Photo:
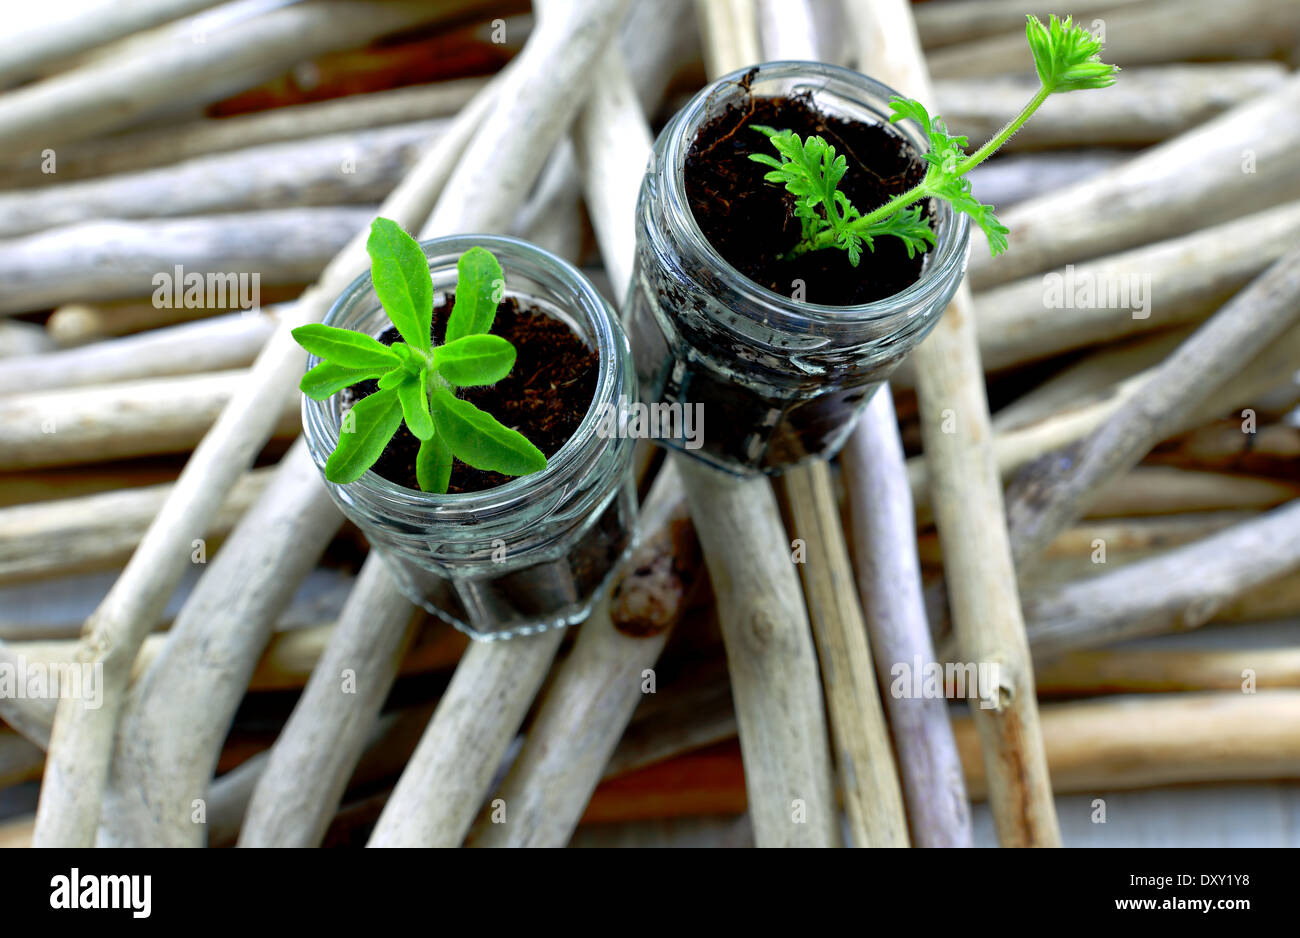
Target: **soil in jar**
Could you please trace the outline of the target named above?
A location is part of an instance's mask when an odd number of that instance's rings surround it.
[[[752,153],[775,153],[766,137],[750,128],[756,124],[791,130],[803,137],[820,135],[846,157],[848,169],[839,186],[861,212],[868,212],[923,180],[926,164],[915,148],[889,125],[842,119],[819,111],[806,94],[787,97],[750,97],[733,104],[701,126],[690,144],[683,169],[687,202],[702,233],[722,258],[747,278],[779,294],[815,304],[846,306],[877,301],[899,293],[920,278],[925,256],[909,257],[901,240],[877,238],[874,252],[864,250],[857,268],[849,263],[847,252],[835,248],[811,252],[789,260],[782,258],[800,239],[801,227],[793,212],[793,199],[782,186],[763,180],[768,167],[748,159]],[[673,320],[674,348],[647,339],[632,325],[642,380],[661,399],[704,403],[707,411],[703,456],[716,465],[736,472],[778,472],[807,458],[832,455],[843,442],[858,411],[901,358],[901,354],[879,362],[868,372],[831,366],[816,375],[792,376],[780,354],[767,355],[732,337],[709,309],[662,282],[656,300]],[[710,350],[712,358],[733,363],[734,370],[720,370],[678,350],[677,346]],[[708,283],[708,271],[697,273]]]
[[[805,302],[826,305],[859,305],[897,294],[919,278],[924,255],[909,258],[901,240],[889,237],[876,239],[873,251],[864,250],[858,267],[850,265],[847,252],[834,248],[810,252],[789,260],[780,258],[800,240],[802,226],[793,213],[793,198],[782,185],[763,180],[769,168],[748,158],[752,153],[776,154],[767,137],[750,128],[757,124],[796,132],[801,138],[819,135],[846,157],[848,170],[838,186],[864,215],[922,181],[926,163],[910,143],[886,125],[840,119],[818,111],[805,95],[785,98],[749,97],[745,102],[733,104],[700,128],[685,157],[684,180],[689,206],[700,229],[717,252],[741,274],[781,295],[791,296],[793,281],[803,281]]]
[[[533,307],[521,306],[514,297],[506,297],[498,308],[491,332],[510,341],[518,355],[509,375],[492,386],[458,389],[458,395],[496,418],[502,424],[520,432],[551,459],[573,435],[590,409],[598,379],[599,357],[567,324]],[[395,484],[419,490],[415,467],[419,441],[403,423],[372,470]],[[486,490],[510,482],[514,477],[477,469],[455,460],[451,474],[447,494],[462,494]],[[431,332],[434,343],[442,345],[454,298],[453,293],[434,300]],[[344,407],[377,391],[377,381],[365,381],[341,392]],[[388,346],[401,339],[395,328],[389,328],[378,339]]]

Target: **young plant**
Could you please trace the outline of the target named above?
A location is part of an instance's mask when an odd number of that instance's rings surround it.
[[[750,128],[767,136],[780,157],[753,153],[749,158],[772,168],[763,178],[783,185],[795,198],[795,214],[802,223],[801,241],[782,257],[789,259],[811,251],[835,247],[845,250],[853,267],[858,265],[863,247],[874,251],[874,239],[885,235],[900,238],[911,258],[936,243],[934,232],[915,203],[932,196],[947,200],[956,211],[967,213],[985,232],[993,257],[1006,250],[1008,229],[993,215],[993,206],[975,200],[966,174],[999,149],[1053,93],[1110,86],[1116,79],[1117,67],[1100,62],[1101,43],[1067,17],[1062,22],[1053,14],[1046,26],[1033,15],[1027,17],[1026,33],[1041,87],[1017,115],[975,153],[966,155],[967,137],[949,135],[941,117],[931,116],[920,102],[900,97],[891,98],[892,122],[910,118],[919,124],[931,145],[923,156],[928,165],[922,182],[874,210],[863,215],[837,187],[848,169],[845,157],[818,135],[802,139],[792,131],[754,125]]]
[[[442,346],[433,345],[431,337],[433,288],[427,260],[419,244],[393,221],[379,217],[373,222],[367,244],[376,295],[402,339],[388,347],[369,335],[316,323],[297,327],[292,334],[300,345],[323,361],[305,374],[299,388],[313,400],[324,400],[340,390],[366,380],[378,379],[378,390],[356,402],[345,417],[337,446],[326,462],[325,477],[340,485],[356,481],[377,461],[403,421],[420,443],[416,463],[417,484],[425,492],[446,493],[454,457],[474,468],[518,477],[545,469],[548,460],[527,438],[455,394],[455,388],[492,385],[506,376],[514,365],[517,352],[507,339],[489,334],[504,284],[502,269],[490,251],[473,246],[458,260],[455,299]]]

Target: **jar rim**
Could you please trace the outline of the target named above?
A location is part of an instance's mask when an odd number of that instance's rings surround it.
[[[587,277],[569,262],[523,239],[503,235],[465,234],[440,237],[418,242],[433,268],[454,264],[470,247],[481,246],[496,256],[508,281],[512,270],[533,280],[533,272],[548,271],[571,287],[581,309],[570,311],[588,322],[599,362],[596,388],[586,414],[575,431],[541,471],[512,479],[500,486],[469,493],[430,493],[400,485],[369,469],[359,479],[344,486],[332,482],[342,493],[358,486],[368,500],[402,509],[421,508],[433,510],[444,520],[480,522],[512,512],[540,492],[567,483],[574,470],[585,468],[584,450],[598,431],[602,401],[615,399],[622,384],[621,373],[630,354],[625,336],[610,306]],[[317,402],[303,395],[304,432],[318,437],[322,445],[312,449],[322,454],[318,460],[323,472],[323,458],[337,446],[338,429],[327,405],[333,397]],[[322,321],[330,325],[352,299],[373,282],[370,270],[364,271],[336,298]],[[528,297],[527,293],[506,288],[505,296]],[[308,354],[308,369],[321,361],[319,357]]]
[[[951,236],[932,249],[919,278],[903,290],[870,303],[840,306],[797,301],[751,280],[722,257],[701,230],[686,198],[684,170],[686,152],[712,100],[730,86],[746,89],[757,79],[804,77],[822,82],[819,87],[837,93],[830,84],[885,100],[901,93],[863,74],[844,67],[814,61],[780,60],[739,69],[715,79],[694,95],[663,131],[664,145],[663,160],[667,210],[698,252],[728,278],[727,286],[762,308],[768,320],[794,318],[805,322],[810,319],[827,326],[859,324],[896,315],[900,307],[928,301],[946,289],[950,276],[964,272],[969,238],[969,217],[953,211],[948,203],[939,199],[936,223],[941,234],[950,230]],[[929,147],[916,141],[918,135],[908,134],[909,141],[922,153]],[[858,103],[882,118],[886,115],[866,102]]]

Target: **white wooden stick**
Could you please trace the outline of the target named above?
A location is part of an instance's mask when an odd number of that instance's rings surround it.
[[[1292,249],[1237,295],[1175,351],[1142,385],[1139,393],[1085,440],[1067,452],[1068,458],[1037,462],[1014,480],[1006,496],[1013,550],[1018,566],[1027,566],[1062,531],[1082,514],[1095,490],[1131,468],[1158,442],[1190,423],[1209,401],[1215,400],[1222,386],[1300,318],[1300,249]]]
[[[1045,275],[1037,275],[980,293],[975,298],[981,353],[985,369],[994,370],[1043,358],[1086,345],[1106,342],[1139,332],[1199,321],[1300,241],[1300,202],[1292,202],[1187,235],[1083,263]],[[1085,289],[1092,291],[1094,305],[1081,305],[1076,301]],[[1068,307],[1054,306],[1057,288]],[[1128,294],[1127,306],[1119,300],[1121,289]],[[1118,300],[1111,306],[1112,293]]]
[[[384,564],[375,555],[363,566],[362,578],[341,615],[339,625],[269,759],[265,771],[252,794],[239,843],[243,846],[316,846],[323,837],[395,677],[403,654],[414,634],[414,608],[396,589]],[[386,605],[377,608],[368,603],[373,596]],[[379,580],[381,589],[367,585]]]
[[[446,127],[445,119],[415,121],[381,128],[253,147],[194,159],[165,167],[40,188],[0,192],[0,238],[11,238],[51,228],[102,219],[156,218],[309,206],[356,204],[372,205],[381,201],[418,157],[420,151]]]
[[[1092,517],[1113,517],[1188,512],[1269,509],[1300,496],[1300,484],[1291,481],[1245,476],[1230,476],[1217,472],[1206,472],[1162,466],[1140,466],[1100,490],[1088,513]]]
[[[232,718],[278,616],[288,605],[301,579],[311,570],[343,519],[335,512],[321,511],[320,502],[331,503],[323,483],[301,485],[302,474],[315,468],[304,437],[300,438],[284,459],[249,519],[236,527],[178,613],[159,657],[130,691],[115,752],[112,777],[102,815],[101,841],[122,845],[196,845],[202,842],[202,829],[191,821],[193,799],[204,797]],[[229,589],[227,583],[239,583],[238,591]]]
[[[368,844],[375,847],[460,846],[481,806],[493,776],[545,676],[565,632],[559,629],[503,642],[476,642],[466,651],[419,744],[386,805]],[[492,707],[484,707],[484,700],[493,700]]]
[[[1132,157],[1131,151],[1119,149],[1084,148],[1012,153],[984,163],[970,171],[968,176],[979,199],[1004,210],[1026,199],[1072,185],[1110,169]]]
[[[583,624],[573,648],[553,678],[519,753],[495,797],[504,804],[503,821],[494,811],[481,820],[470,842],[477,847],[567,845],[637,704],[643,699],[647,680],[688,599],[699,562],[694,532],[685,510],[680,481],[671,463],[658,476],[639,518],[643,540],[624,566],[624,577],[608,603],[603,604]]]
[[[841,455],[852,515],[852,533],[857,584],[873,652],[877,678],[884,687],[892,685],[894,664],[936,661],[922,593],[912,502],[890,389],[887,384],[875,393]],[[913,839],[918,846],[970,847],[972,834],[969,809],[946,701],[935,698],[884,696],[895,747]]]
[[[999,473],[1008,480],[1014,471],[1045,454],[1062,449],[1089,435],[1138,394],[1155,371],[1149,369],[1116,385],[1111,395],[1007,432],[997,434],[993,439],[993,449]],[[1221,385],[1219,393],[1179,424],[1170,428],[1170,433],[1185,431],[1249,403],[1260,395],[1282,386],[1293,385],[1296,356],[1300,354],[1300,327],[1293,327],[1267,347],[1236,375]],[[918,506],[929,504],[925,496],[927,457],[913,457],[908,460],[908,474]]]
[[[1058,11],[1052,4],[1028,3],[1024,0],[933,0],[916,6],[915,14],[918,36],[926,49],[1024,28],[1026,13],[1033,13],[1045,22],[1049,14]],[[1103,15],[1116,8],[1135,3],[1144,3],[1148,0],[1083,0],[1070,5],[1075,21],[1089,25],[1093,15]]]
[[[309,4],[293,4],[239,20],[204,35],[204,42],[178,42],[174,36],[160,35],[133,48],[0,96],[0,136],[11,149],[53,146],[125,126],[164,106],[207,103],[280,74],[300,62],[330,51],[358,47],[382,35],[422,23],[444,19],[483,5],[482,0],[453,0],[435,7],[407,0],[360,2],[353,0],[326,0]]]
[[[200,440],[248,380],[249,372],[239,370],[187,376],[162,378],[0,397],[0,469],[6,470],[63,465],[190,450]],[[266,415],[275,421],[273,429],[291,436],[300,429],[300,418],[293,406],[281,406]]]
[[[1101,575],[1062,585],[1026,599],[1030,641],[1036,655],[1047,655],[1076,648],[1093,647],[1139,636],[1196,628],[1211,620],[1227,602],[1300,567],[1300,501],[1294,501],[1255,520],[1246,521],[1195,542]]]
[[[1186,233],[1300,197],[1300,76],[1292,76],[1276,90],[1244,103],[1144,152],[1102,175],[1021,203],[1000,216],[1010,230],[1008,251],[992,260],[981,232],[972,233],[969,274],[973,288],[982,289],[1051,268]],[[1236,17],[1238,13],[1215,2],[1214,6]]]
[[[1109,697],[1097,700],[1045,705],[1043,713],[1053,784],[1062,792],[1096,793],[1115,790],[1199,782],[1293,778],[1300,776],[1300,690],[1280,689],[1251,694],[1216,692]],[[979,749],[970,721],[962,720],[957,725],[958,741],[968,768],[968,783],[976,797],[984,797]]]
[[[762,56],[756,0],[695,0],[697,16],[703,41],[706,69],[710,77],[714,78],[760,61]]]
[[[424,227],[425,236],[455,230],[466,216],[476,219],[479,230],[507,230],[542,164],[541,143],[549,139],[557,140],[573,119],[585,99],[587,88],[582,82],[622,13],[623,0],[593,4],[594,14],[588,19],[559,5],[542,12],[538,28],[518,60],[520,67],[503,78],[497,109],[476,135],[447,183],[447,198],[441,199]],[[548,30],[548,22],[571,25],[571,56],[552,63],[546,78],[548,92],[528,86],[537,79],[526,66],[551,51],[545,43],[562,32]],[[533,173],[497,172],[497,166],[512,165],[510,156],[517,156],[523,166],[537,166]]]
[[[1263,57],[1288,48],[1300,38],[1300,7],[1288,0],[1240,0],[1228,6],[1215,0],[1154,0],[1098,13],[1105,30],[1104,60],[1127,68],[1141,64],[1207,58]],[[1032,69],[1032,58],[1026,45],[1023,21],[1006,34],[938,49],[931,56],[935,78],[986,76]],[[1080,18],[1084,26],[1091,27],[1092,21]]]
[[[85,4],[56,7],[38,21],[31,21],[26,28],[10,32],[0,62],[0,87],[17,79],[28,78],[51,61],[65,58],[123,37],[188,15],[218,4],[218,0],[102,0],[91,7]]]
[[[0,314],[40,310],[70,301],[159,296],[159,302],[184,302],[185,275],[202,275],[206,289],[208,275],[220,275],[223,289],[240,288],[252,299],[253,284],[308,283],[321,274],[322,268],[375,213],[373,208],[347,206],[282,209],[158,220],[91,221],[0,242]],[[167,280],[155,282],[159,274]]]
[[[1114,649],[1069,652],[1045,662],[1038,669],[1040,693],[1071,696],[1124,693],[1159,693],[1216,690],[1241,692],[1248,675],[1254,678],[1257,689],[1292,689],[1300,685],[1300,650],[1292,647],[1189,650],[1161,649],[1140,650]]]
[[[0,373],[0,394],[12,394],[130,380],[236,369],[249,366],[274,330],[274,318],[251,311],[220,316],[72,349],[9,359]]]
[[[956,631],[965,661],[997,664],[1000,682],[995,707],[975,709],[987,766],[993,814],[1001,845],[1059,845],[1060,839],[1039,724],[1030,661],[1005,525],[1000,484],[991,443],[992,437],[969,290],[963,285],[939,323],[912,355],[917,377],[923,443],[931,465],[929,488],[948,564],[946,574]],[[860,50],[859,63],[871,63],[868,71],[908,94],[933,102],[929,80],[908,3],[897,0],[848,6],[849,20]]]
[[[1288,75],[1285,65],[1275,62],[1244,62],[1240,63],[1182,64],[1123,70],[1122,79],[1113,86],[1085,94],[1058,95],[1048,99],[1033,116],[1004,146],[1003,152],[1047,147],[1116,146],[1142,146],[1160,142],[1186,131],[1228,109],[1278,87]],[[994,136],[1038,90],[1037,77],[1006,76],[1002,77],[940,81],[935,84],[937,106],[951,132],[968,136],[975,145]]]
[[[44,577],[110,568],[128,558],[170,490],[170,485],[142,487],[0,509],[0,583],[19,582]],[[208,530],[197,535],[206,543],[226,534],[259,495],[269,476],[262,470],[247,474],[235,487]]]
[[[789,469],[781,481],[789,506],[794,536],[803,540],[808,555],[799,567],[818,655],[838,775],[853,844],[858,847],[909,847],[907,818],[879,689],[863,610],[852,587],[853,573],[841,527],[828,464],[817,461]]]
[[[691,513],[709,568],[725,642],[745,764],[750,814],[759,846],[835,846],[839,840],[828,734],[815,651],[797,577],[786,547],[788,542],[768,479],[761,477],[740,482],[689,458],[673,456],[686,487]]]
[[[1183,326],[1100,346],[1066,366],[1001,409],[993,415],[993,429],[1000,434],[1025,428],[1071,411],[1083,409],[1095,403],[1109,399],[1135,381],[1140,381],[1194,331],[1194,326]]]
[[[293,326],[322,318],[330,303],[367,264],[365,229],[361,229],[327,267],[319,281],[285,316],[249,375],[191,457],[167,501],[107,597],[86,624],[79,660],[104,664],[105,707],[95,711],[65,707],[56,724],[37,814],[36,844],[91,844],[108,775],[111,749],[133,660],[143,639],[160,618],[166,602],[184,571],[193,531],[205,527],[270,434],[279,407],[292,402],[304,365],[302,352],[289,334]],[[446,180],[450,162],[490,107],[493,91],[488,90],[464,110],[383,204],[383,214],[410,228],[426,215]]]
[[[807,611],[786,545],[788,541],[769,480],[761,477],[739,481],[674,453],[705,555],[717,599],[741,736],[750,813],[758,846],[835,846],[839,841],[831,754],[821,685]],[[730,0],[725,4],[696,0],[705,44],[705,58],[711,78],[760,60],[758,11],[753,0]]]
[[[57,307],[46,321],[45,328],[57,347],[64,349],[85,345],[95,341],[179,325],[217,316],[222,313],[252,312],[238,290],[227,290],[224,299],[219,290],[203,299],[201,304],[186,307],[183,302],[179,305],[155,305],[154,297],[65,303]],[[307,288],[307,283],[267,285],[259,283],[260,310],[275,313],[282,304],[296,300]]]
[[[483,79],[470,78],[354,95],[318,102],[286,106],[234,117],[200,119],[162,128],[152,128],[66,144],[57,148],[56,172],[43,173],[41,153],[35,152],[0,163],[0,189],[56,185],[72,181],[177,164],[198,157],[273,144],[453,115],[486,83]]]

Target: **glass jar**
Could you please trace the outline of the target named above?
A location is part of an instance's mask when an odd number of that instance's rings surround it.
[[[585,618],[630,544],[636,509],[631,467],[634,440],[602,432],[601,413],[636,395],[636,382],[626,336],[609,305],[573,266],[535,246],[513,238],[467,234],[423,242],[436,295],[455,289],[457,259],[472,246],[483,246],[499,260],[506,279],[506,295],[566,322],[598,353],[599,371],[593,404],[575,433],[549,461],[546,469],[488,490],[462,494],[430,494],[398,485],[370,471],[351,485],[326,483],[336,503],[386,561],[400,589],[412,601],[477,639],[494,640],[575,624]],[[377,336],[391,326],[366,272],[350,285],[328,311],[324,323]],[[303,399],[304,428],[313,458],[321,472],[337,443],[342,416],[339,394],[323,402]],[[320,360],[309,355],[308,368]]]
[[[660,441],[733,474],[776,473],[808,458],[829,458],[841,447],[870,396],[937,322],[965,273],[969,220],[938,199],[931,216],[937,242],[927,253],[920,278],[902,292],[879,301],[855,306],[826,306],[799,301],[764,288],[737,271],[716,252],[700,230],[687,201],[684,174],[685,157],[700,127],[747,96],[784,97],[805,94],[816,109],[842,119],[888,125],[893,90],[852,70],[814,62],[774,62],[726,75],[702,89],[660,133],[639,196],[634,277],[624,312],[644,401],[650,405],[695,405],[704,430],[695,441],[665,436]],[[893,126],[921,153],[929,142],[910,121]]]

